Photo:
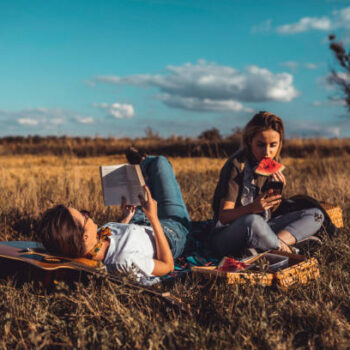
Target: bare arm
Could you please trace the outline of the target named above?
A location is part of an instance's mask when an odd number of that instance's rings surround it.
[[[155,235],[156,246],[157,254],[157,259],[154,259],[154,265],[155,263],[154,269],[152,273],[155,276],[161,276],[165,275],[174,270],[174,263],[173,256],[169,244],[161,226],[158,218],[150,221],[154,231]]]
[[[245,215],[251,214],[255,214],[263,212],[275,206],[280,204],[281,200],[281,195],[268,196],[265,194],[261,194],[250,204],[236,208],[234,202],[222,200],[220,204],[219,217],[220,222],[224,225],[230,224],[231,223],[238,218]]]
[[[152,197],[150,191],[146,185],[145,188],[148,198],[147,202],[143,197],[139,196],[143,211],[148,218],[152,226],[154,232],[156,248],[156,259],[153,259],[154,263],[154,268],[152,272],[153,276],[161,276],[165,275],[174,270],[174,262],[172,253],[167,239],[162,228],[157,215],[157,203]]]

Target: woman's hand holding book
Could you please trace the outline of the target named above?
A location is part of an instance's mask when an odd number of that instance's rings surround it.
[[[148,187],[145,184],[144,188],[146,192],[147,196],[148,199],[146,201],[145,198],[143,196],[139,195],[139,197],[141,205],[143,211],[150,221],[151,221],[158,218],[157,211],[157,201],[155,201],[152,197],[151,193]]]
[[[122,197],[122,201],[121,205],[122,215],[121,223],[128,224],[134,215],[135,214],[136,206],[132,205],[128,205],[125,197]]]

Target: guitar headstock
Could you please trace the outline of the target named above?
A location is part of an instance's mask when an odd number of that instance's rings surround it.
[[[181,309],[183,311],[188,314],[192,315],[190,304],[185,304],[180,298],[176,297],[169,292],[165,292],[161,294],[163,298],[164,298],[169,302],[174,305],[175,305]]]

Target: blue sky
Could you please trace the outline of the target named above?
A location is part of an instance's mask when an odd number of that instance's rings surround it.
[[[213,1],[163,0],[73,1],[1,0],[0,6],[0,135],[60,135],[143,136],[145,128],[150,127],[162,136],[178,135],[195,136],[209,128],[216,127],[226,136],[234,128],[244,126],[256,111],[267,110],[280,115],[285,122],[288,136],[301,136],[350,137],[350,118],[337,91],[326,82],[330,69],[338,67],[328,47],[327,35],[334,33],[350,47],[350,1],[340,0],[263,0],[217,0]]]

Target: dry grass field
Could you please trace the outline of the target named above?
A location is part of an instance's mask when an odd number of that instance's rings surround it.
[[[88,137],[48,136],[44,137],[38,136],[30,136],[26,137],[18,136],[11,136],[0,138],[0,156],[29,154],[36,155],[47,155],[70,156],[85,157],[108,156],[118,154],[124,154],[125,150],[132,144],[142,151],[152,154],[161,154],[165,156],[182,157],[198,157],[225,158],[238,149],[241,139],[241,133],[238,131],[224,138],[222,137],[217,138],[183,137],[175,135],[167,138],[160,137],[156,134],[147,135],[144,137],[134,139],[109,137],[109,138],[97,137]],[[285,140],[282,152],[282,157],[303,157],[320,156],[324,157],[337,156],[344,156],[350,154],[350,138],[344,138],[340,139],[312,138],[308,139],[302,138],[291,138]]]
[[[29,282],[17,288],[12,279],[0,281],[0,348],[37,349],[61,348],[96,349],[118,348],[129,349],[168,349],[177,348],[202,349],[348,349],[350,342],[350,250],[349,225],[350,203],[350,156],[345,155],[337,158],[312,157],[304,159],[284,158],[286,180],[291,179],[285,192],[286,196],[303,193],[341,205],[345,219],[345,228],[332,240],[325,236],[321,249],[314,253],[320,264],[321,277],[318,281],[286,291],[276,287],[270,288],[246,286],[227,286],[219,282],[212,284],[197,278],[188,278],[184,281],[177,281],[171,285],[158,287],[178,295],[193,308],[192,315],[185,314],[173,307],[169,307],[163,300],[107,281],[97,282],[93,280],[87,285],[78,285],[76,289],[71,289],[62,283],[52,292],[36,288]],[[35,223],[41,212],[55,204],[62,203],[89,210],[98,225],[118,218],[118,209],[103,207],[100,185],[98,165],[126,161],[122,156],[107,156],[91,158],[22,155],[22,156],[0,156],[0,240],[35,240]],[[207,158],[170,158],[179,182],[192,219],[199,220],[210,218],[212,214],[210,202],[223,159]]]

